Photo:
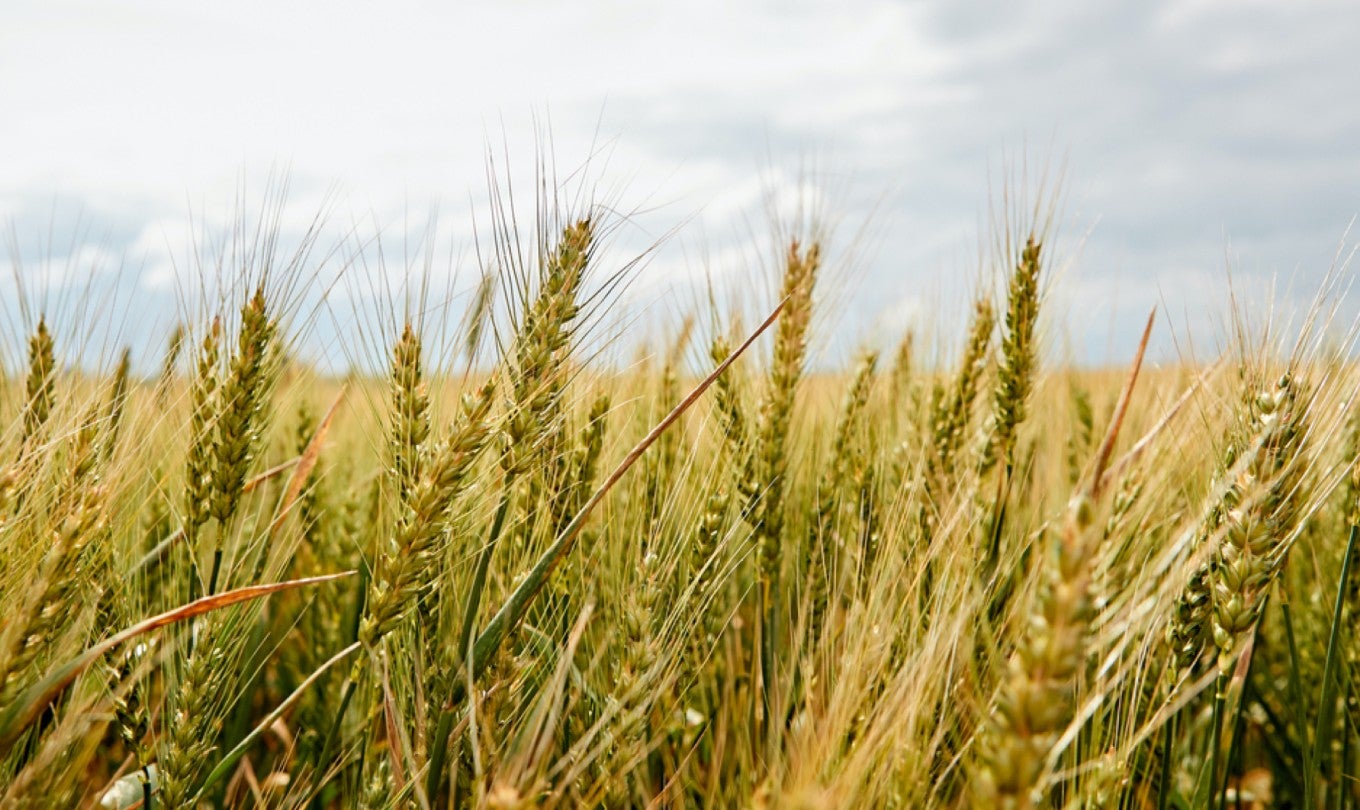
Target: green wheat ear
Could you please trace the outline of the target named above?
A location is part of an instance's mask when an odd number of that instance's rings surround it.
[[[183,323],[177,323],[171,333],[168,339],[165,352],[162,357],[160,370],[156,380],[157,401],[163,403],[175,379],[186,337],[186,330]]]
[[[976,301],[963,356],[951,391],[937,390],[932,421],[933,435],[933,476],[947,481],[953,477],[956,456],[965,440],[980,379],[987,363],[995,321],[994,309],[989,298],[980,298]]]
[[[23,415],[23,432],[21,447],[25,447],[37,436],[49,419],[55,402],[55,389],[56,365],[54,341],[46,323],[45,317],[42,317],[28,343],[28,371],[25,383],[25,405]]]
[[[228,524],[236,512],[248,470],[262,433],[267,403],[277,371],[276,340],[277,326],[268,310],[263,287],[258,287],[241,310],[241,321],[236,350],[229,360],[229,368],[219,393],[219,405],[214,435],[211,514],[223,526]]]
[[[855,374],[842,404],[831,446],[831,455],[819,484],[815,514],[809,522],[813,529],[809,592],[812,602],[808,633],[814,637],[819,633],[827,610],[831,585],[842,569],[840,562],[846,555],[846,523],[841,514],[852,501],[847,490],[853,475],[862,464],[864,452],[857,442],[863,414],[867,408],[878,360],[878,353],[871,351],[863,354],[857,364]],[[856,496],[853,500],[857,512],[860,505]]]
[[[763,587],[773,589],[778,587],[785,505],[784,492],[787,487],[787,448],[796,390],[803,373],[812,312],[813,288],[821,260],[819,245],[815,243],[805,248],[795,239],[788,248],[781,292],[786,303],[776,328],[769,378],[761,412],[760,433],[759,479],[763,488],[758,512],[759,570]]]
[[[392,393],[391,416],[392,424],[391,448],[393,473],[396,477],[399,500],[405,504],[408,500],[421,474],[421,457],[430,429],[429,402],[422,365],[422,343],[408,320],[393,351],[390,386]]]
[[[1039,286],[1041,245],[1032,235],[1025,244],[1011,277],[1001,350],[1001,363],[998,370],[994,398],[993,429],[991,440],[984,448],[981,466],[984,472],[1002,461],[1008,469],[1013,466],[1017,427],[1025,419],[1027,402],[1033,389],[1036,358],[1035,331],[1039,305]]]
[[[561,418],[561,400],[573,334],[573,325],[579,313],[578,297],[583,285],[593,245],[595,226],[590,218],[583,218],[566,227],[543,269],[540,289],[536,297],[526,304],[516,334],[515,344],[508,368],[509,379],[506,423],[504,427],[502,465],[508,476],[517,477],[534,461],[542,438],[557,433]]]
[[[909,329],[903,336],[894,354],[891,372],[891,388],[897,397],[903,397],[906,393],[911,382],[914,369],[915,357],[915,333]]]
[[[199,534],[210,518],[213,478],[213,434],[220,374],[219,370],[220,344],[222,328],[220,318],[214,318],[200,343],[190,390],[190,404],[189,447],[186,464],[184,500],[184,531],[186,542],[191,552],[197,553]]]
[[[105,500],[108,492],[98,476],[99,420],[89,413],[67,443],[61,479],[50,516],[51,530],[34,579],[25,586],[23,596],[14,607],[13,615],[0,633],[0,707],[11,705],[21,692],[39,680],[40,668],[68,630],[82,620],[94,594],[94,579],[101,571],[94,559],[101,553],[106,522]]]
[[[131,382],[131,349],[125,348],[122,352],[111,383],[103,415],[105,426],[99,451],[102,458],[106,459],[115,451],[127,404]]]
[[[443,555],[441,545],[448,540],[446,529],[456,498],[469,484],[469,475],[489,436],[488,418],[493,400],[494,387],[487,383],[477,394],[464,397],[457,423],[451,436],[434,449],[426,467],[412,490],[410,499],[394,532],[381,548],[365,616],[359,628],[359,639],[369,650],[395,628],[401,618],[414,608],[421,594],[433,586],[437,560]]]

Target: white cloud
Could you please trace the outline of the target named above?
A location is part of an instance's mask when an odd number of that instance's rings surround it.
[[[281,224],[295,233],[329,199],[333,232],[382,222],[386,235],[404,233],[440,201],[446,237],[467,256],[471,208],[483,224],[484,156],[507,145],[521,191],[530,185],[537,139],[550,138],[561,169],[574,168],[597,148],[590,175],[625,209],[644,208],[620,242],[643,245],[692,215],[682,247],[658,257],[639,289],[658,290],[704,277],[694,240],[709,239],[714,273],[753,273],[749,252],[731,247],[756,229],[770,190],[788,187],[805,157],[821,170],[850,230],[873,211],[879,243],[850,308],[865,324],[897,302],[955,295],[969,277],[940,269],[971,265],[975,233],[1004,154],[1068,152],[1068,211],[1077,234],[1100,218],[1080,257],[1093,278],[1123,271],[1146,298],[1166,265],[1219,279],[1228,237],[1263,270],[1324,262],[1346,222],[1360,207],[1360,111],[1348,103],[1360,56],[1348,38],[1360,18],[1352,3],[1238,4],[1214,0],[1086,6],[1052,2],[990,8],[940,2],[652,3],[539,1],[282,3],[259,0],[213,5],[154,0],[118,4],[62,1],[8,8],[0,36],[0,107],[12,123],[0,132],[0,216],[30,227],[47,215],[52,199],[79,201],[96,221],[115,220],[121,249],[147,259],[146,283],[157,290],[174,286],[169,257],[185,249],[187,210],[211,230],[232,224],[244,179],[247,200],[285,168],[293,181]]]

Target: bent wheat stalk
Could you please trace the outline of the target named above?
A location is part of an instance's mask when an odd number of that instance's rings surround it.
[[[249,586],[207,596],[137,623],[91,647],[77,657],[56,668],[40,681],[18,697],[0,716],[0,747],[9,746],[53,700],[89,666],[118,645],[160,628],[236,604],[264,597],[279,592],[331,581],[353,575],[356,571],[345,571],[331,574],[263,585]]]

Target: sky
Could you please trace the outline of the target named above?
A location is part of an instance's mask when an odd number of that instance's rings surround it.
[[[1055,359],[1097,364],[1127,360],[1150,308],[1162,310],[1153,356],[1163,361],[1210,356],[1223,333],[1229,298],[1304,308],[1352,242],[1347,228],[1360,209],[1360,4],[1234,0],[1071,2],[623,2],[619,0],[460,2],[21,2],[0,5],[0,219],[13,272],[0,289],[12,347],[36,310],[65,310],[74,342],[151,344],[186,310],[196,236],[227,228],[288,178],[279,221],[282,243],[296,242],[322,209],[326,220],[312,257],[338,273],[309,349],[320,357],[351,356],[342,321],[424,259],[419,239],[438,210],[438,269],[456,290],[473,283],[488,218],[488,159],[513,185],[521,210],[533,210],[532,181],[540,154],[566,187],[586,185],[624,217],[607,258],[617,264],[651,247],[626,288],[629,334],[658,338],[715,291],[750,314],[773,300],[770,212],[805,200],[832,225],[819,355],[833,362],[860,345],[890,346],[907,328],[932,337],[925,351],[946,357],[959,337],[970,291],[996,280],[994,213],[1010,200],[1058,199],[1046,309],[1048,352]],[[103,333],[80,320],[117,310]]]

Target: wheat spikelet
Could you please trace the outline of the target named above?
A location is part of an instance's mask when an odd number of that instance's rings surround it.
[[[1029,808],[1043,805],[1043,785],[1040,778],[1059,733],[1068,726],[1075,708],[1077,675],[1085,665],[1086,635],[1094,612],[1090,594],[1092,555],[1097,533],[1092,531],[1093,505],[1084,492],[1069,507],[1054,561],[1043,569],[1046,579],[1023,636],[1009,662],[995,707],[982,734],[973,782],[976,800],[986,806],[1004,808]]]
[[[274,356],[277,327],[268,312],[264,290],[261,285],[241,309],[241,321],[237,347],[230,360],[228,373],[219,392],[219,406],[214,433],[211,513],[221,526],[227,525],[236,512],[254,450],[262,431],[261,421],[265,416],[265,404],[269,397],[274,376]]]
[[[491,320],[493,307],[496,297],[496,282],[497,276],[493,273],[487,272],[482,275],[477,286],[468,320],[468,326],[464,342],[464,353],[469,363],[474,362],[480,350],[483,335],[487,325]]]
[[[933,448],[932,465],[934,478],[948,479],[953,475],[955,457],[965,439],[979,380],[987,362],[995,320],[994,310],[989,299],[981,298],[976,301],[963,357],[951,391],[936,388],[932,420]]]
[[[856,435],[860,428],[861,417],[867,405],[878,358],[877,353],[871,351],[863,354],[857,364],[854,377],[842,404],[831,447],[831,455],[820,483],[816,514],[811,522],[814,534],[809,564],[811,611],[809,634],[814,637],[818,634],[827,609],[829,582],[840,572],[838,562],[845,554],[841,515],[847,483],[851,477],[852,465],[864,458],[855,445]],[[857,512],[860,506],[858,496],[854,503]]]
[[[1096,556],[1103,539],[1103,527],[1095,527],[1095,509],[1104,490],[1104,473],[1125,418],[1153,326],[1150,316],[1109,427],[1095,456],[1088,481],[1072,497],[1065,512],[1057,547],[1039,563],[1040,589],[1009,658],[994,706],[979,734],[972,775],[973,796],[990,807],[1027,808],[1044,805],[1049,784],[1045,777],[1062,732],[1074,721],[1095,614],[1092,590]]]
[[[40,320],[28,343],[28,372],[25,382],[25,405],[23,415],[23,433],[21,448],[26,446],[36,437],[48,420],[54,405],[55,391],[56,364],[54,342],[44,317]]]
[[[100,456],[106,460],[111,455],[116,447],[128,399],[131,373],[131,350],[126,348],[122,352],[111,383],[104,413],[105,426],[100,447]]]
[[[430,586],[444,528],[456,496],[467,483],[468,474],[485,443],[488,432],[487,422],[494,389],[489,383],[474,396],[464,397],[457,427],[452,436],[435,449],[394,533],[382,547],[364,617],[360,626],[359,638],[370,650],[413,608],[420,594]]]
[[[905,402],[905,396],[911,383],[914,370],[915,354],[915,333],[909,330],[903,336],[894,354],[892,368],[890,372],[891,388],[899,402]]]
[[[813,286],[820,263],[820,248],[815,242],[805,249],[795,240],[790,245],[787,253],[782,291],[786,304],[776,329],[770,375],[761,413],[760,436],[759,479],[763,487],[758,515],[759,574],[763,589],[771,592],[778,587],[785,505],[783,494],[787,486],[787,442],[796,390],[801,377],[807,349],[807,334],[811,319]]]
[[[391,413],[391,437],[392,469],[396,479],[399,500],[406,504],[421,472],[420,465],[423,448],[430,431],[429,400],[425,387],[421,358],[421,341],[408,320],[393,351],[390,375],[392,396]]]
[[[1225,532],[1211,575],[1213,614],[1213,639],[1218,649],[1220,673],[1226,675],[1234,663],[1241,641],[1259,620],[1271,584],[1280,567],[1301,513],[1301,464],[1299,460],[1304,433],[1303,421],[1305,401],[1300,395],[1299,382],[1286,373],[1273,387],[1258,393],[1252,411],[1257,437],[1251,462],[1234,483],[1230,507],[1225,516]]]
[[[509,361],[509,398],[504,429],[502,465],[508,476],[516,476],[524,472],[541,451],[540,443],[544,438],[558,434],[561,415],[560,401],[572,334],[571,327],[579,312],[577,300],[589,261],[594,235],[592,219],[584,218],[565,228],[544,269],[541,288],[532,302],[527,304],[517,331],[513,354]]]
[[[98,423],[90,414],[71,439],[63,476],[45,533],[48,545],[34,578],[0,634],[0,706],[8,706],[19,693],[36,680],[47,655],[58,648],[57,640],[73,625],[82,619],[91,602],[91,556],[100,552],[101,535],[105,525],[105,489],[96,475]]]
[[[184,502],[185,514],[183,527],[187,544],[192,553],[197,551],[199,533],[210,518],[212,490],[212,433],[214,424],[219,373],[218,368],[221,332],[221,318],[214,318],[200,344],[190,395],[190,441],[186,465]]]
[[[993,429],[991,440],[984,448],[981,466],[984,473],[999,461],[1004,462],[1008,470],[1013,465],[1017,426],[1025,419],[1026,404],[1033,386],[1035,358],[1034,334],[1039,302],[1040,244],[1031,236],[1026,243],[1011,278],[1001,355],[994,396]]]
[[[680,430],[668,433],[659,440],[655,454],[646,460],[644,502],[649,524],[647,534],[652,534],[660,517],[661,507],[664,496],[664,489],[670,482],[670,477],[675,467],[678,450]],[[662,417],[679,398],[678,376],[673,362],[669,357],[663,368],[657,400],[659,405],[654,420]]]
[[[151,766],[152,754],[147,742],[151,720],[149,711],[143,702],[143,685],[135,676],[144,651],[150,651],[144,647],[138,647],[123,653],[117,664],[109,665],[107,679],[110,685],[111,701],[117,733],[125,748],[130,753],[144,783],[149,778],[147,768]]]
[[[173,709],[163,721],[166,727],[157,758],[160,781],[157,797],[158,803],[169,808],[183,808],[197,787],[222,726],[221,718],[215,708],[220,700],[219,690],[225,685],[224,677],[230,666],[225,648],[217,643],[218,629],[213,621],[200,625],[200,638],[187,658],[182,678],[174,695]]]
[[[163,402],[174,380],[186,338],[186,330],[183,323],[177,323],[173,329],[167,342],[165,353],[162,357],[160,370],[156,380],[156,397],[158,402]]]

